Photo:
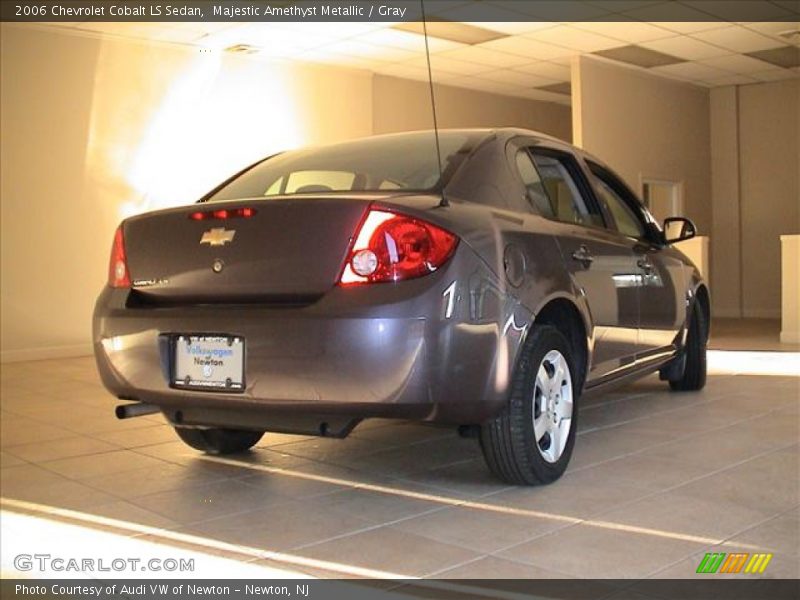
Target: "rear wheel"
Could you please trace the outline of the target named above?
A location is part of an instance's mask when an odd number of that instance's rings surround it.
[[[684,353],[684,367],[680,377],[669,380],[670,388],[676,391],[696,391],[701,389],[705,386],[707,369],[706,357],[708,330],[703,310],[699,305],[695,305],[691,318]]]
[[[525,345],[513,376],[509,403],[501,414],[481,427],[481,447],[490,470],[499,478],[513,484],[534,485],[551,483],[563,475],[571,456],[576,436],[578,388],[579,377],[568,341],[558,330],[550,326],[536,326]]]
[[[195,449],[214,455],[230,454],[244,452],[256,444],[265,432],[213,428],[209,429],[199,429],[180,427],[175,427],[176,432],[183,442]]]

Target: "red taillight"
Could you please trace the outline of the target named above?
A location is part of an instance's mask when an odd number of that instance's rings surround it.
[[[424,276],[439,268],[451,257],[458,243],[456,236],[423,220],[387,211],[370,209],[362,222],[348,256],[340,281],[342,285],[399,281]]]
[[[126,258],[124,244],[123,229],[121,224],[117,229],[115,234],[111,252],[109,267],[108,286],[115,288],[129,288],[131,284]]]

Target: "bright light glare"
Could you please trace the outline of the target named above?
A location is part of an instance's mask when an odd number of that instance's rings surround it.
[[[148,571],[144,573],[129,568],[123,571],[102,572],[103,576],[162,578],[195,577],[210,573],[227,578],[251,578],[255,579],[282,578],[310,578],[303,573],[244,562],[119,534],[3,510],[0,514],[2,529],[0,567],[3,577],[66,578],[95,578],[100,574],[96,571],[49,570],[41,571],[37,562],[33,562],[33,570],[20,572],[13,563],[14,557],[23,554],[50,554],[52,558],[63,558],[65,562],[75,558],[79,566],[82,559],[90,558],[96,561],[102,558],[106,567],[110,566],[112,559],[140,559],[139,568],[152,559],[160,560],[162,565],[165,559],[184,560],[194,560],[194,572],[166,571]]]
[[[196,200],[230,175],[263,157],[307,143],[306,125],[300,118],[297,85],[290,70],[284,66],[261,62],[215,51],[189,52],[115,42],[103,42],[96,69],[87,157],[87,174],[105,205],[116,205],[118,212],[114,220],[149,210],[186,204]],[[140,92],[134,97],[130,89]]]
[[[708,370],[710,374],[746,375],[767,376],[789,376],[800,377],[800,352],[735,351],[708,350]]]

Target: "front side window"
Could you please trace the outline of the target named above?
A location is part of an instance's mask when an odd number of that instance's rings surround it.
[[[615,181],[597,165],[589,163],[590,170],[595,177],[596,188],[598,199],[613,219],[613,226],[621,234],[631,238],[640,239],[645,238],[645,230],[641,221],[623,198],[619,190],[619,184]]]
[[[525,187],[526,197],[528,201],[534,208],[536,212],[550,218],[554,218],[551,204],[544,187],[543,183],[529,154],[526,150],[519,150],[516,155],[516,163],[517,169]]]
[[[575,180],[571,174],[568,162],[570,158],[544,152],[532,150],[530,154],[540,181],[535,186],[535,198],[533,202],[538,212],[544,216],[559,221],[587,226],[604,226],[601,215],[589,205],[581,194]],[[525,185],[530,191],[530,186]]]

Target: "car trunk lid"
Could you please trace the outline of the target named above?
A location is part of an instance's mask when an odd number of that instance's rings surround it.
[[[129,219],[124,225],[124,244],[135,295],[146,303],[215,303],[262,302],[304,303],[313,301],[335,285],[341,272],[351,240],[370,202],[368,198],[348,197],[304,197],[202,204],[152,213]]]

